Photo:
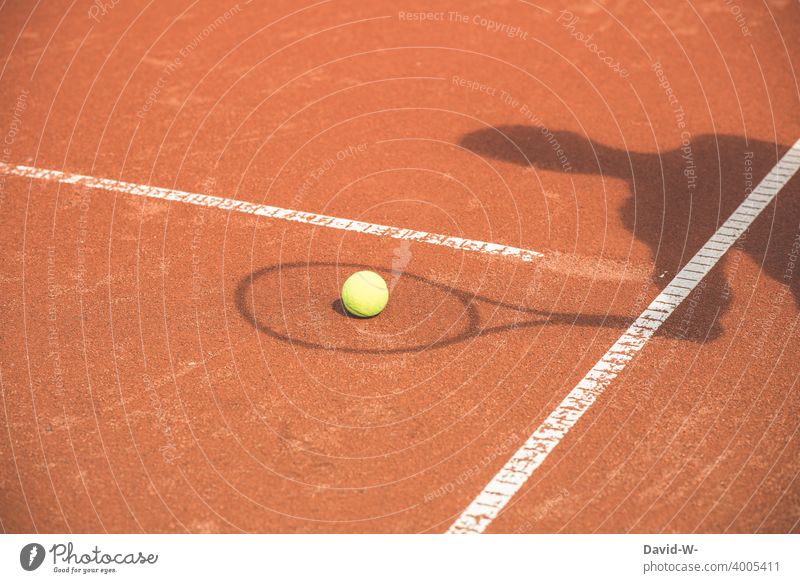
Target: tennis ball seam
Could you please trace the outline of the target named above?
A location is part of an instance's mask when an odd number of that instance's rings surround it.
[[[378,276],[380,283],[370,281],[370,278],[365,274],[370,273],[375,273],[373,272],[366,272],[362,271],[356,273],[356,274],[362,282],[379,291],[385,291],[388,289],[386,284],[382,277],[377,274],[374,274]]]

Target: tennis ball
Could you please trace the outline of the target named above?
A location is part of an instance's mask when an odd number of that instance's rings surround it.
[[[371,271],[360,271],[349,276],[342,287],[341,298],[344,306],[349,313],[361,317],[371,317],[380,313],[386,306],[389,294],[386,283],[380,275]]]

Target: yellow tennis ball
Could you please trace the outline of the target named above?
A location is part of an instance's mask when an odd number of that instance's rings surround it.
[[[351,314],[361,317],[371,317],[380,313],[386,306],[389,294],[386,282],[379,274],[371,271],[359,271],[349,276],[342,287],[341,298],[344,306]]]

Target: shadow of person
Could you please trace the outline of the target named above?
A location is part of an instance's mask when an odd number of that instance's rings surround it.
[[[542,127],[513,125],[479,130],[463,136],[460,144],[479,155],[543,170],[601,175],[627,181],[630,193],[621,210],[621,222],[632,234],[650,248],[654,265],[654,281],[662,287],[691,259],[789,148],[782,145],[730,135],[699,135],[683,141],[681,147],[663,152],[633,152],[607,146],[570,131],[551,131]],[[767,275],[782,284],[782,294],[793,293],[796,304],[800,304],[800,278],[793,276],[800,244],[800,208],[796,180],[780,193],[737,243],[737,249],[748,253]],[[723,259],[688,298],[692,308],[690,317],[674,315],[663,328],[666,334],[694,340],[710,340],[720,334],[719,317],[729,304],[731,289],[726,279]],[[577,196],[593,196],[588,191]]]

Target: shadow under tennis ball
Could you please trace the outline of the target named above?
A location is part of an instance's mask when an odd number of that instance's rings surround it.
[[[355,314],[350,313],[344,306],[343,302],[341,298],[338,298],[331,303],[331,309],[336,313],[340,315],[351,319],[360,320],[367,320],[371,318],[365,317],[359,316]]]

